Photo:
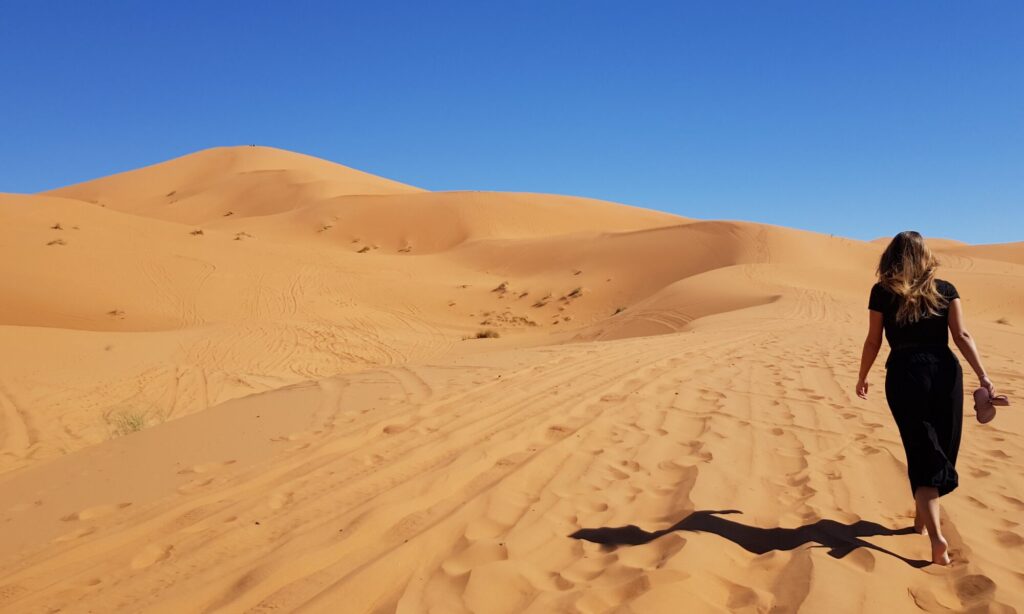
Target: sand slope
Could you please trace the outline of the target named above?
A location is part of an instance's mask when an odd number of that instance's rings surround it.
[[[429,193],[295,154],[258,147],[214,150],[47,194],[0,196],[0,250],[16,256],[0,263],[0,346],[5,354],[0,374],[0,611],[287,611],[588,612],[788,612],[1013,611],[1024,603],[1021,411],[1006,407],[990,426],[967,420],[960,462],[962,487],[943,501],[955,562],[951,568],[921,567],[927,542],[901,531],[911,523],[902,449],[884,399],[884,349],[874,368],[868,402],[853,395],[872,271],[882,245],[739,221],[699,221],[601,201],[535,194]],[[998,387],[1016,400],[1024,393],[1019,365],[1024,317],[1024,270],[1018,246],[963,246],[952,241],[936,246]],[[490,327],[500,339],[464,339]],[[184,195],[176,205],[160,200],[172,189]]]

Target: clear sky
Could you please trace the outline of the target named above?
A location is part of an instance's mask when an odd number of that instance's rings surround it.
[[[0,0],[0,192],[37,192],[149,164],[211,146],[255,143],[295,150],[429,189],[476,189],[562,193],[595,197],[706,219],[752,220],[862,239],[890,236],[903,229],[976,243],[1024,241],[1024,1],[965,0],[614,2],[596,0],[352,2]]]

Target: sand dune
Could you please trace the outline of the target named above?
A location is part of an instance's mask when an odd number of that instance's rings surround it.
[[[853,394],[873,269],[882,245],[750,222],[697,220],[591,199],[535,194],[425,191],[288,151],[246,147],[216,149],[41,195],[0,195],[0,346],[5,354],[0,374],[0,611],[204,611],[599,612],[880,612],[1014,611],[1024,605],[1024,478],[1018,470],[1024,415],[1010,406],[986,426],[967,421],[960,463],[962,487],[943,501],[955,562],[950,568],[922,567],[926,541],[903,530],[911,523],[902,449],[882,391],[884,352],[876,363],[868,402]],[[1020,399],[1024,386],[1016,360],[1024,341],[1024,249],[1018,244],[972,246],[949,240],[934,243],[1000,391]],[[487,328],[500,337],[472,339]]]

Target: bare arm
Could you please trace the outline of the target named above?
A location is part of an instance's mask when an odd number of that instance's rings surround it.
[[[965,327],[962,304],[960,298],[955,298],[950,302],[948,314],[948,326],[953,340],[978,377],[980,385],[989,388],[994,394],[994,387],[989,379],[981,362],[980,356],[973,337]]]
[[[867,376],[881,348],[883,332],[883,313],[878,311],[869,310],[869,330],[863,345],[861,363],[857,386],[857,394],[862,398],[866,398],[868,387]]]

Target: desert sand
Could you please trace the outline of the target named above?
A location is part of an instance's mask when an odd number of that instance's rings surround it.
[[[218,148],[42,194],[0,194],[0,611],[7,612],[749,612],[1012,612],[1024,609],[1024,376],[1024,243],[983,246],[936,238],[942,277],[956,284],[989,373],[1013,404],[980,426],[966,398],[959,489],[942,500],[953,565],[927,566],[928,539],[908,533],[913,511],[901,445],[883,394],[885,347],[872,369],[868,401],[854,394],[874,267],[887,239],[861,241],[747,221],[699,220],[593,199],[530,193],[431,192],[295,153],[260,147]],[[962,357],[968,397],[977,381]]]

